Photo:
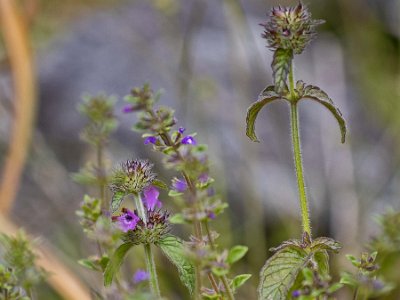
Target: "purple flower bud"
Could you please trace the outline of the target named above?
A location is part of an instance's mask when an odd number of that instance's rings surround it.
[[[119,224],[118,224],[120,228],[123,232],[126,232],[130,230],[134,230],[135,229],[137,224],[140,219],[139,217],[135,215],[135,213],[129,210],[124,208],[122,211],[122,215],[121,215],[116,218]]]
[[[211,218],[209,219],[214,220],[216,217],[215,213],[212,211],[211,211],[207,214],[208,218]]]
[[[292,292],[292,296],[295,298],[297,298],[301,296],[301,291],[299,290],[295,290]]]
[[[192,136],[188,135],[189,136],[185,136],[182,140],[182,144],[189,145],[196,145],[197,143],[196,141]]]
[[[135,273],[133,277],[133,281],[136,285],[137,284],[144,281],[149,280],[150,277],[149,273],[141,269],[138,269]]]
[[[134,111],[134,107],[131,105],[127,105],[123,108],[122,112],[123,110],[123,113],[130,113]]]
[[[172,185],[173,189],[177,191],[178,192],[184,192],[187,188],[187,183],[186,181],[182,179],[174,178],[172,181]]]
[[[179,127],[178,132],[181,134],[183,134],[186,129],[183,127]]]
[[[144,199],[143,201],[148,211],[153,211],[156,205],[157,206],[160,208],[162,205],[162,204],[158,198],[159,194],[159,191],[154,186],[150,186],[144,189]]]
[[[152,144],[156,144],[157,140],[158,139],[154,136],[150,136],[146,138],[145,137],[144,143],[145,145]]]
[[[209,180],[209,177],[207,173],[205,173],[201,174],[198,178],[199,182],[204,184],[205,183]]]

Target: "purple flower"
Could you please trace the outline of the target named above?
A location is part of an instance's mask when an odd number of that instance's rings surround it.
[[[122,215],[121,215],[116,218],[119,224],[120,229],[124,232],[126,232],[130,230],[134,230],[135,229],[137,224],[140,219],[139,217],[135,215],[135,213],[125,208],[123,208],[122,211]]]
[[[178,132],[181,134],[183,134],[186,129],[183,127],[179,127]]]
[[[177,191],[178,192],[184,192],[187,188],[187,183],[184,179],[180,179],[175,177],[172,181],[172,185],[173,189]]]
[[[138,269],[135,273],[133,277],[133,281],[136,285],[137,284],[143,281],[149,280],[150,276],[149,273],[141,269]]]
[[[297,290],[295,290],[292,292],[292,296],[295,298],[297,298],[301,296],[301,291]]]
[[[211,211],[207,213],[208,218],[212,220],[214,220],[216,218],[216,214],[212,211]]]
[[[192,136],[188,135],[189,136],[185,136],[182,140],[182,144],[189,145],[196,145],[197,143],[196,141]]]
[[[201,174],[198,178],[199,182],[204,184],[205,183],[209,180],[209,177],[207,173],[205,173]]]
[[[150,136],[146,138],[145,137],[144,143],[145,145],[150,144],[156,144],[157,140],[158,139],[154,136]]]
[[[134,111],[134,107],[131,105],[128,105],[124,106],[124,107],[122,111],[124,112],[122,113],[130,113]]]
[[[154,186],[150,186],[146,188],[145,187],[144,194],[144,201],[143,201],[146,207],[149,211],[153,211],[156,205],[157,206],[160,208],[162,205],[162,204],[158,198],[159,194],[159,191]]]

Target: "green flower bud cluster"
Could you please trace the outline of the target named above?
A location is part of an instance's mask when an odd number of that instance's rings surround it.
[[[165,211],[147,211],[147,221],[145,222],[141,219],[136,225],[135,229],[127,231],[122,237],[123,241],[132,243],[136,245],[143,244],[155,244],[163,239],[170,231],[170,225],[168,221],[169,214]]]
[[[260,24],[265,30],[262,37],[266,39],[268,44],[268,47],[274,50],[280,49],[291,50],[296,54],[301,54],[307,45],[316,35],[315,27],[323,23],[323,20],[315,20],[311,19],[311,14],[306,7],[301,2],[295,7],[282,7],[280,6],[272,8],[269,17],[271,18],[265,23]]]
[[[115,193],[123,193],[124,195],[131,194],[138,194],[144,190],[148,186],[152,183],[156,176],[156,174],[152,172],[153,164],[146,160],[135,160],[131,161],[129,160],[122,164],[120,169],[117,169],[114,173],[111,179],[111,183],[110,188]]]
[[[114,109],[115,99],[112,98],[105,95],[98,95],[96,96],[87,96],[83,97],[84,102],[78,108],[80,112],[88,118],[88,122],[82,132],[81,136],[83,140],[91,144],[96,145],[100,145],[106,143],[110,135],[117,127],[118,123],[114,115]]]

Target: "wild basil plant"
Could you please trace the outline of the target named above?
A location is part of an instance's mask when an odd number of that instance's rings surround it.
[[[313,272],[325,278],[329,273],[329,261],[328,251],[337,252],[341,245],[333,239],[324,237],[313,238],[311,228],[301,152],[301,143],[299,131],[298,105],[301,100],[308,99],[323,105],[331,112],[338,122],[342,136],[341,142],[345,142],[346,130],[345,121],[340,111],[326,93],[318,87],[307,84],[299,79],[296,83],[294,77],[293,62],[294,56],[302,53],[308,44],[316,35],[316,26],[324,22],[320,20],[313,20],[308,9],[300,2],[296,7],[276,7],[271,10],[268,21],[262,24],[265,30],[263,35],[270,50],[274,52],[272,65],[274,84],[265,88],[259,96],[257,101],[249,107],[246,120],[247,125],[246,134],[252,141],[259,142],[255,133],[255,121],[260,110],[266,105],[277,100],[287,101],[290,111],[290,121],[294,161],[298,187],[303,233],[300,240],[290,240],[285,242],[273,249],[274,255],[268,259],[261,272],[259,291],[259,299],[285,299],[291,295],[295,296],[300,293],[296,289],[303,278],[307,278],[311,286],[315,280]],[[300,272],[307,267],[310,271]]]
[[[4,234],[0,234],[0,299],[13,300],[24,300],[37,299],[36,293],[38,285],[44,281],[48,275],[46,271],[35,265],[37,257],[31,248],[31,244],[23,231],[19,231],[15,236],[9,236]]]
[[[173,198],[181,211],[170,218],[170,223],[185,224],[192,226],[192,234],[185,243],[186,256],[193,262],[195,274],[195,286],[193,292],[193,299],[234,299],[235,291],[250,278],[251,274],[244,274],[236,276],[232,279],[228,278],[231,266],[245,255],[248,247],[237,245],[228,250],[220,250],[215,241],[219,234],[210,229],[210,222],[214,221],[218,215],[222,213],[227,206],[214,191],[213,187],[214,179],[209,176],[209,163],[205,145],[198,144],[195,134],[187,134],[184,127],[177,127],[177,122],[172,109],[164,106],[154,107],[160,95],[153,93],[149,85],[145,85],[141,88],[136,88],[124,99],[129,103],[124,109],[125,113],[137,112],[138,120],[132,128],[136,131],[143,132],[144,144],[151,146],[153,150],[161,153],[164,157],[163,161],[166,168],[172,168],[178,172],[171,182],[168,195]],[[210,284],[206,285],[203,277],[207,278]]]

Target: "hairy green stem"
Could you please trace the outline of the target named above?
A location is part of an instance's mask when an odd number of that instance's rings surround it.
[[[303,231],[307,233],[311,238],[311,230],[309,212],[306,190],[304,178],[302,157],[301,152],[301,145],[299,128],[298,111],[297,101],[295,92],[294,88],[293,67],[292,62],[291,64],[289,75],[290,98],[291,100],[290,106],[291,126],[292,140],[295,169],[296,173],[299,196],[301,212],[302,216],[302,223]]]
[[[148,272],[150,275],[150,282],[151,290],[156,299],[161,299],[160,289],[159,288],[157,275],[156,270],[156,268],[152,251],[151,246],[150,244],[145,244],[144,246],[146,259],[146,263]]]
[[[155,299],[161,299],[160,289],[159,288],[157,275],[156,268],[154,261],[154,258],[150,244],[145,244],[144,247],[146,262],[147,272],[149,273],[150,277],[150,286],[152,294],[157,298]],[[141,198],[139,194],[135,195],[134,196],[136,209],[137,209],[139,216],[146,224],[147,220],[147,215]]]

